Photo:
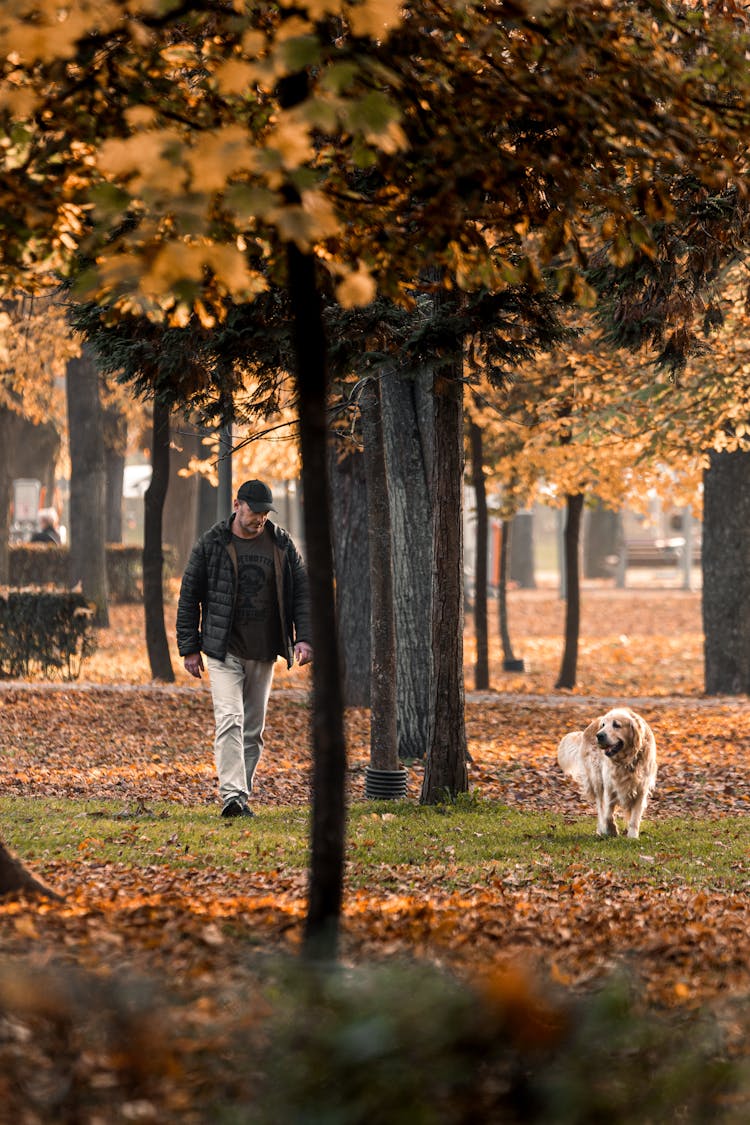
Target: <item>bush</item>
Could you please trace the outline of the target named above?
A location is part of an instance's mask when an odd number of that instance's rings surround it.
[[[36,543],[12,544],[10,550],[10,587],[47,586],[65,588],[69,583],[69,547]],[[142,547],[107,543],[106,552],[109,599],[112,603],[126,603],[142,601],[143,587]],[[168,545],[164,550],[164,585],[175,572],[175,551]]]
[[[21,589],[0,593],[0,678],[21,678],[38,675],[48,678],[76,679],[80,673],[82,662],[95,648],[95,636],[93,624],[94,610],[82,594],[63,590]]]
[[[734,1117],[732,1105],[747,1108],[747,1074],[726,1056],[716,1022],[693,1012],[658,1013],[640,1011],[636,982],[614,979],[599,992],[576,998],[548,990],[518,969],[490,969],[470,987],[446,973],[424,966],[389,966],[326,973],[296,972],[277,988],[271,1002],[273,1013],[267,1029],[267,1069],[251,1113],[227,1112],[227,1119],[266,1125],[283,1120],[288,1125],[366,1125],[375,1120],[394,1125],[467,1125],[479,1121],[543,1125],[584,1125],[605,1121],[610,1125],[641,1125],[645,1122],[682,1121],[734,1122],[742,1119],[742,1109]]]

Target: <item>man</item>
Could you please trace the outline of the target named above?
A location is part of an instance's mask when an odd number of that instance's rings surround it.
[[[60,535],[57,529],[57,511],[53,508],[40,509],[38,515],[40,527],[31,537],[30,542],[49,543],[56,545],[61,545],[61,540]]]
[[[259,479],[241,484],[234,502],[234,515],[206,531],[194,546],[182,579],[176,626],[179,652],[189,673],[199,679],[204,666],[201,651],[206,654],[215,716],[215,758],[223,818],[252,817],[247,803],[263,744],[263,735],[276,655],[284,655],[290,668],[296,660],[301,667],[312,660],[310,610],[308,581],[302,558],[288,533],[268,520],[268,513],[274,511],[272,491]]]

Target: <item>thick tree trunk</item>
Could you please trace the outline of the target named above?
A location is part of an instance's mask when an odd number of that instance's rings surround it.
[[[484,469],[483,440],[482,429],[474,422],[470,422],[470,442],[472,469],[472,479],[475,495],[476,517],[476,552],[475,575],[474,618],[476,649],[475,674],[475,690],[485,690],[489,688],[489,658],[487,596],[488,572],[487,560],[488,552],[488,512]]]
[[[288,282],[293,324],[302,460],[306,551],[313,621],[313,736],[312,831],[308,904],[304,940],[305,955],[316,960],[333,960],[337,955],[344,871],[346,751],[338,648],[336,635],[331,520],[327,456],[327,392],[326,347],[320,298],[316,282],[314,257],[291,244],[287,248]]]
[[[463,483],[464,461],[462,391],[459,366],[458,362],[452,378],[439,374],[434,381],[435,409],[435,447],[433,481],[433,580],[432,647],[434,667],[433,718],[430,743],[421,796],[421,804],[434,804],[468,790],[463,670]]]
[[[514,517],[512,523],[512,532],[510,538],[509,573],[510,580],[516,583],[521,589],[532,589],[536,588],[535,573],[534,546],[534,519],[532,511],[520,511]]]
[[[601,500],[597,498],[595,505],[589,509],[584,528],[584,576],[591,579],[611,577],[613,568],[611,560],[617,557],[619,546],[619,534],[620,516],[618,512],[604,506]]]
[[[577,664],[580,623],[580,532],[584,500],[584,494],[567,495],[567,516],[564,535],[564,551],[566,574],[566,604],[564,650],[556,688],[572,689],[575,685],[577,677]]]
[[[106,543],[121,544],[123,539],[123,494],[125,454],[114,449],[106,448],[105,453],[106,494],[105,498],[106,512]]]
[[[55,500],[56,468],[61,446],[60,436],[55,426],[51,421],[37,424],[20,415],[15,415],[16,436],[12,467],[12,478],[30,478],[39,480],[42,487],[40,507],[53,507]]]
[[[336,456],[336,448],[332,445],[330,454],[336,589],[337,629],[342,669],[344,705],[354,707],[370,707],[370,623],[371,608],[370,585],[362,580],[369,567],[366,488],[363,455],[358,452],[347,453],[341,460]]]
[[[430,735],[433,673],[431,631],[432,601],[432,504],[430,490],[434,452],[434,426],[431,374],[425,372],[408,377],[389,374],[381,381],[381,403],[388,472],[392,530],[397,649],[397,724],[399,755],[402,760],[423,759],[427,751]]]
[[[15,443],[15,415],[6,408],[0,408],[0,586],[8,585],[10,577],[9,540],[11,516],[10,509],[13,492],[13,454]]]
[[[704,637],[705,689],[708,694],[750,694],[750,453],[737,451],[725,453],[710,452],[710,468],[704,474],[704,501],[702,552],[703,593],[702,602]]]
[[[124,471],[127,447],[127,420],[123,412],[114,406],[110,406],[103,412],[106,486],[106,543],[122,543],[123,531],[123,493]]]
[[[380,381],[372,377],[365,383],[360,400],[367,492],[370,590],[371,594],[371,710],[370,765],[374,770],[393,771],[400,769],[397,741],[396,645],[391,525],[380,400]]]
[[[198,494],[194,535],[194,539],[198,538],[217,521],[218,501],[218,488],[206,477],[201,474],[198,484]]]
[[[4,845],[0,844],[0,896],[8,896],[13,897],[29,895],[39,896],[61,900],[61,896],[38,880],[24,867],[22,863],[7,850]]]
[[[195,475],[187,476],[180,475],[180,470],[186,469],[191,458],[201,456],[200,437],[188,423],[183,421],[178,425],[171,428],[170,471],[169,485],[164,505],[163,520],[163,543],[172,548],[176,573],[183,573],[194,542],[200,478]]]
[[[102,627],[108,626],[108,597],[105,540],[106,536],[106,514],[105,507],[106,481],[99,376],[90,348],[85,344],[81,356],[70,360],[67,366],[67,399],[71,469],[70,492],[70,577],[72,587],[80,584],[84,594],[95,606],[95,623]]]
[[[152,477],[144,496],[144,527],[143,578],[146,643],[152,677],[156,680],[173,682],[175,677],[171,661],[164,617],[163,585],[164,581],[164,565],[162,541],[163,510],[169,482],[170,450],[170,413],[168,407],[156,400],[153,405],[152,460]]]

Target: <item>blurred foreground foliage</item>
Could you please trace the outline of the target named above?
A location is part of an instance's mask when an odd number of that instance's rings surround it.
[[[37,1122],[160,1121],[319,1125],[468,1125],[472,1122],[540,1122],[567,1125],[607,1120],[612,1125],[676,1121],[738,1122],[747,1119],[750,1089],[745,1063],[727,1054],[718,1021],[708,1012],[647,1011],[640,1006],[636,981],[615,977],[597,992],[576,996],[542,985],[519,967],[496,968],[468,983],[439,969],[421,964],[325,969],[258,956],[236,992],[174,1000],[155,982],[120,974],[102,977],[68,967],[0,965],[0,1072],[3,1076],[3,1121]]]

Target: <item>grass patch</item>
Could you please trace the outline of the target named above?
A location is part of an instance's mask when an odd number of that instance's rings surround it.
[[[408,802],[356,802],[351,806],[347,844],[348,882],[353,888],[407,881],[410,869],[416,877],[439,874],[444,890],[460,889],[494,876],[509,877],[518,885],[560,878],[576,866],[648,885],[679,884],[731,892],[747,889],[750,869],[750,822],[741,816],[709,820],[683,818],[646,822],[640,840],[596,838],[593,817],[568,822],[556,815],[515,810],[491,801],[468,800],[445,806],[424,807]],[[260,872],[308,866],[309,810],[299,807],[259,808],[253,821],[221,821],[215,807],[160,803],[133,809],[116,802],[4,797],[0,801],[2,840],[28,863],[90,859],[139,867],[157,863],[179,868],[199,867]]]

